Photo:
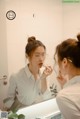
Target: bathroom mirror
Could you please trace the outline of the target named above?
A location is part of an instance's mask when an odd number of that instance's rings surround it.
[[[27,62],[25,58],[25,46],[27,42],[27,38],[32,35],[36,37],[37,39],[42,41],[45,45],[47,49],[47,51],[46,64],[51,65],[53,66],[54,60],[53,62],[53,57],[55,50],[55,46],[61,41],[66,38],[73,37],[80,31],[79,21],[80,21],[79,13],[80,9],[80,2],[66,2],[63,0],[12,0],[0,0],[0,78],[1,79],[3,79],[4,75],[8,76],[7,77],[7,81],[9,81],[9,78],[11,74],[15,73],[20,69],[25,66]],[[8,90],[8,85],[3,85],[3,82],[0,80],[0,92],[1,99],[0,104],[0,109],[3,106],[2,101],[6,96],[7,88]],[[57,82],[56,81],[56,73],[55,75],[54,71],[52,75],[48,77],[48,88],[50,88],[50,86],[57,85],[57,88],[59,88],[59,86]],[[7,12],[8,14],[8,19],[6,16]],[[53,97],[50,97],[46,99],[49,99]],[[12,11],[14,12],[9,12]],[[16,15],[15,17],[13,16]]]

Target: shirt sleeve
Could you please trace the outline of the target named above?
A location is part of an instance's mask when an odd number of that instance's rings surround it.
[[[59,94],[56,98],[56,100],[58,104],[60,110],[64,118],[65,119],[80,119],[80,112],[78,108],[77,108],[75,103],[70,99],[68,98],[68,94],[66,98],[64,95]]]
[[[41,93],[44,94],[47,90],[47,82],[46,77],[43,73],[41,77],[40,76],[41,87],[40,85],[41,89]]]
[[[39,88],[40,96],[42,96],[42,100],[46,100],[51,98],[51,93],[48,88],[48,86],[44,92],[43,91],[44,85],[47,85],[47,80],[44,75],[42,76],[41,77],[38,83],[39,87],[38,85]],[[46,80],[46,81],[43,86],[42,88],[41,83],[42,80]]]
[[[13,74],[10,78],[9,83],[8,94],[6,99],[3,100],[5,101],[3,101],[5,106],[8,108],[12,107],[11,106],[14,102],[14,101],[16,94],[16,81],[15,80],[16,78]]]

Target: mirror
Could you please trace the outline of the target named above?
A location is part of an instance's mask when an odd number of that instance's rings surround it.
[[[26,65],[25,54],[25,46],[27,42],[27,39],[28,37],[33,35],[34,36],[38,39],[42,41],[45,45],[47,49],[47,54],[48,54],[46,58],[46,64],[54,66],[53,65],[53,55],[55,51],[55,47],[58,43],[59,42],[65,38],[71,37],[75,37],[75,36],[80,30],[79,23],[80,19],[79,16],[80,6],[79,2],[72,2],[74,3],[65,2],[65,0],[63,0],[63,2],[59,0],[33,0],[16,0],[13,1],[9,0],[0,0],[0,46],[0,89],[1,87],[0,92],[1,99],[0,103],[0,108],[2,108],[2,101],[5,96],[6,98],[6,94],[8,86],[9,85],[2,85],[2,80],[5,74],[7,77],[7,81],[9,81],[9,78],[11,74],[15,73],[20,69]],[[57,88],[60,88],[59,85],[56,80],[56,74],[53,72],[48,78],[47,82],[48,84],[48,90],[52,85],[54,89],[54,85],[53,84],[57,85]],[[54,97],[50,97],[46,99],[49,99]]]

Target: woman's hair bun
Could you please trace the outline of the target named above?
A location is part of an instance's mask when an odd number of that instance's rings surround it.
[[[31,43],[35,41],[36,40],[35,36],[32,36],[28,38],[28,43]]]
[[[78,33],[77,36],[78,41],[80,42],[80,33]]]

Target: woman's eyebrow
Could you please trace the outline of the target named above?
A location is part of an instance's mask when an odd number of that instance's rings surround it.
[[[45,52],[35,52],[35,54],[45,54]]]

